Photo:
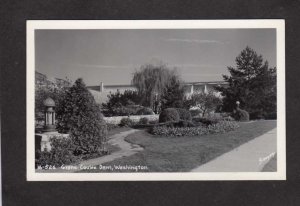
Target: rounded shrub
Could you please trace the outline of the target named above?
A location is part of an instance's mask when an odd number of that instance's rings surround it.
[[[132,121],[130,118],[122,118],[119,125],[121,126],[130,127],[134,125],[133,119]]]
[[[149,119],[145,117],[144,117],[139,120],[139,124],[148,124],[149,123]]]
[[[136,112],[136,115],[153,115],[154,113],[152,109],[147,107],[144,107],[140,109]]]
[[[179,115],[180,120],[191,121],[192,119],[192,117],[190,111],[187,110],[182,108],[176,108],[177,111]]]
[[[243,110],[239,108],[237,108],[233,115],[235,119],[235,120],[240,121],[249,121],[249,113],[245,110]]]
[[[164,110],[160,113],[159,118],[159,122],[170,122],[168,121],[178,122],[180,118],[179,114],[177,110],[173,108],[168,108]]]
[[[100,153],[103,151],[106,140],[107,128],[100,109],[91,93],[87,89],[82,79],[78,79],[72,87],[65,91],[64,96],[59,103],[56,110],[57,116],[57,130],[61,133],[69,133],[75,144],[77,146],[75,151],[76,155],[85,155],[95,153]]]

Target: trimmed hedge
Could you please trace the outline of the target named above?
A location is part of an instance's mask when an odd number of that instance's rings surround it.
[[[173,122],[178,122],[180,118],[179,114],[177,110],[173,108],[168,108],[164,110],[160,113],[159,117],[159,121],[160,123],[164,122],[168,122],[172,121]]]
[[[180,120],[191,121],[192,119],[192,117],[190,111],[187,110],[182,108],[175,108],[177,111],[179,115]]]
[[[240,126],[235,122],[231,121],[220,121],[222,122],[204,127],[200,126],[196,127],[175,127],[157,126],[153,127],[150,131],[150,133],[154,135],[165,136],[199,136],[203,135],[219,133],[223,133],[234,130]]]
[[[245,110],[243,110],[239,108],[237,108],[233,114],[234,119],[238,121],[249,121],[249,113]]]

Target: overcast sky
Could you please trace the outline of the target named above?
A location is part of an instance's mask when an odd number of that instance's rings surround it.
[[[99,85],[101,81],[105,84],[130,84],[132,73],[142,65],[146,63],[155,63],[161,61],[172,67],[176,66],[183,80],[187,82],[192,81],[217,81],[222,80],[222,74],[227,74],[227,66],[234,66],[236,57],[247,45],[254,49],[258,54],[262,54],[264,59],[269,61],[270,66],[276,66],[276,33],[275,29],[208,29],[154,30],[149,30],[36,30],[35,35],[35,57],[36,62],[35,69],[51,78],[52,77],[62,78],[67,77],[73,81],[80,77],[83,78],[87,85]]]

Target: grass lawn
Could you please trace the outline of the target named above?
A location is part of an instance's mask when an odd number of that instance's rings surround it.
[[[256,122],[241,123],[239,128],[234,131],[222,134],[216,134],[192,137],[187,136],[185,137],[160,137],[154,136],[142,130],[126,137],[127,141],[141,146],[145,149],[138,153],[128,157],[124,157],[104,164],[106,166],[113,165],[147,166],[148,170],[141,170],[138,172],[187,172],[223,154],[254,138],[259,136],[276,127],[276,121],[254,121]],[[116,172],[133,172],[136,170],[119,170]],[[88,170],[87,172],[106,172],[99,170]]]

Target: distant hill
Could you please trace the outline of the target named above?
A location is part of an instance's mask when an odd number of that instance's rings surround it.
[[[71,86],[71,82],[69,80],[65,79],[55,78],[51,78],[51,79],[46,76],[46,75],[39,72],[35,71],[35,86],[38,87],[45,87],[43,86],[52,87],[57,87],[61,88],[62,87],[69,87]]]

